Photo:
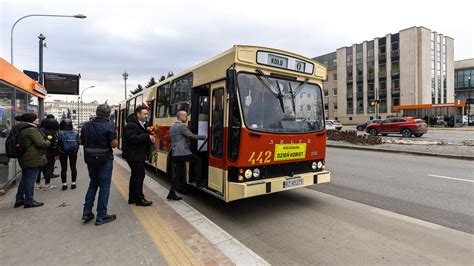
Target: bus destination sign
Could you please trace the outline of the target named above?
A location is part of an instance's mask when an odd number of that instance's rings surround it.
[[[290,56],[283,55],[267,52],[261,51],[257,51],[257,63],[274,67],[281,68],[308,74],[313,74],[314,67],[313,63],[300,60]]]

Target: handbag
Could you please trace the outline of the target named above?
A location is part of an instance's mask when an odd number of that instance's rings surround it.
[[[98,147],[85,147],[89,145],[87,143],[86,142],[86,146],[84,146],[84,159],[86,163],[87,164],[93,166],[99,166],[105,164],[109,159],[109,154],[110,148]],[[91,126],[93,133],[94,134],[98,135],[97,134],[94,127],[92,123],[91,122]]]

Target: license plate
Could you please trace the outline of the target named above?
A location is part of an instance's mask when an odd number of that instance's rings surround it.
[[[283,188],[287,188],[303,185],[304,183],[304,179],[300,178],[296,179],[295,179],[284,181],[283,184]]]

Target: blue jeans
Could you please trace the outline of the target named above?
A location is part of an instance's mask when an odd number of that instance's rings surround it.
[[[37,176],[40,170],[40,167],[35,167],[33,168],[22,168],[22,177],[19,185],[18,188],[16,196],[16,202],[18,203],[23,202],[26,204],[31,204],[33,201],[34,191],[34,187]]]
[[[111,182],[113,165],[113,160],[109,159],[105,164],[98,167],[87,166],[89,173],[90,181],[87,193],[86,192],[83,214],[91,214],[94,203],[95,198],[98,188],[100,188],[97,206],[97,219],[104,219],[107,215],[107,208],[110,191]]]

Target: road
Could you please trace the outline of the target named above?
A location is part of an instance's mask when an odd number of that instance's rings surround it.
[[[469,161],[399,154],[383,153],[377,153],[366,151],[329,148],[327,154],[328,169],[332,172],[331,184],[312,188],[319,191],[406,215],[474,234],[474,164]]]
[[[468,180],[474,179],[469,173],[467,162],[461,161],[335,149],[331,147],[328,151],[328,167],[333,172],[331,184],[324,185],[225,203],[197,190],[183,197],[185,201],[272,264],[471,264],[474,259],[474,250],[472,230],[473,210],[473,182],[444,178],[451,177]],[[150,169],[147,174],[167,187],[169,182]],[[459,230],[437,225],[444,224]],[[368,167],[374,169],[366,173]],[[408,216],[423,218],[418,220]],[[430,174],[444,177],[428,176]],[[405,216],[394,212],[410,215]]]

